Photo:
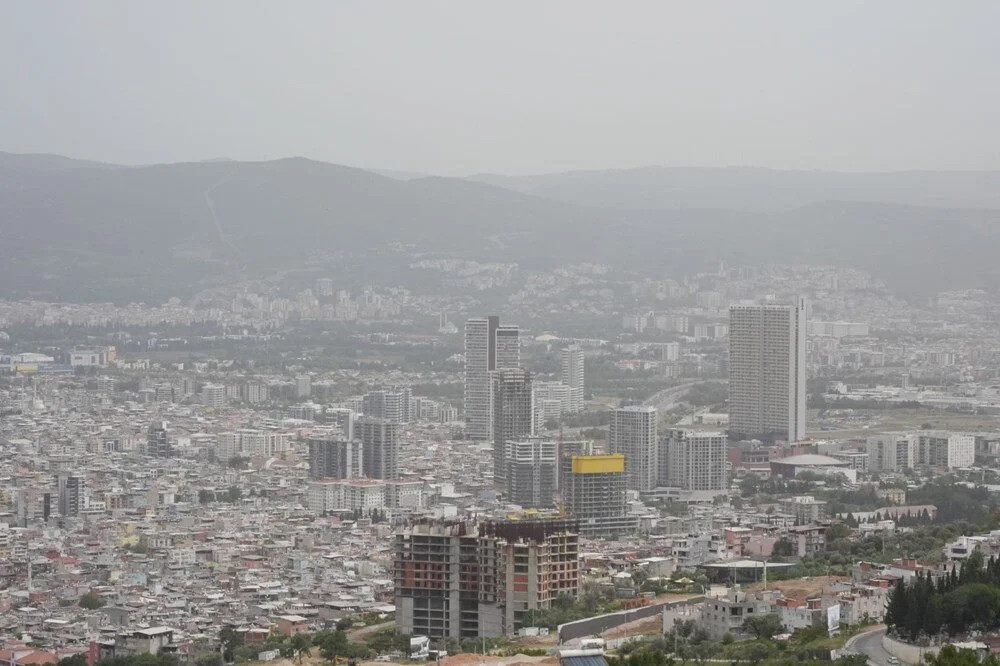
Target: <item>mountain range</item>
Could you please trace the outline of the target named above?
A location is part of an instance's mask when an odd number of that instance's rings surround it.
[[[0,296],[75,300],[157,301],[174,294],[182,296],[237,276],[254,276],[348,256],[363,264],[366,279],[378,282],[416,254],[517,262],[528,267],[549,267],[569,261],[596,261],[624,266],[652,276],[674,276],[727,262],[832,263],[866,269],[907,295],[921,296],[947,288],[993,286],[1000,278],[993,260],[1000,250],[1000,172],[912,172],[885,174],[846,174],[755,169],[641,169],[512,177],[479,175],[464,179],[369,171],[299,158],[254,162],[224,160],[131,167],[75,160],[61,156],[0,153]]]

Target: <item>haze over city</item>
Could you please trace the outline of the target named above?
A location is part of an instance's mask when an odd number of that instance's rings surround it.
[[[955,3],[895,0],[884,2],[635,2],[613,7],[601,2],[298,2],[293,5],[238,2],[117,3],[95,2],[6,3],[1,9],[0,80],[6,99],[0,110],[0,145],[10,152],[43,152],[128,165],[221,158],[260,160],[300,156],[354,166],[460,176],[488,172],[516,174],[645,166],[749,166],[857,171],[1000,169],[1000,140],[993,121],[1000,113],[1000,92],[992,84],[998,52],[994,28],[1000,21],[1000,6],[987,0]]]
[[[306,2],[92,2],[0,4],[0,614],[0,666],[706,666],[1000,666],[1000,100],[996,2]]]

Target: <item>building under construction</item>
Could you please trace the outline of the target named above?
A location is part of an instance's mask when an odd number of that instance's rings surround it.
[[[577,519],[561,519],[513,520],[482,523],[479,530],[484,538],[496,539],[501,545],[501,594],[503,601],[504,633],[511,634],[532,623],[524,623],[525,612],[549,609],[554,599],[563,596],[577,597],[580,585],[579,540],[579,525]]]
[[[577,521],[558,518],[554,520],[514,520],[485,522],[478,525],[470,521],[417,523],[396,534],[394,566],[396,628],[400,633],[438,638],[449,637],[457,639],[500,636],[520,629],[525,611],[548,609],[555,598],[563,595],[576,596],[579,590],[579,551]]]
[[[567,509],[579,522],[580,533],[587,535],[609,537],[635,533],[637,529],[637,518],[627,516],[625,462],[625,456],[620,453],[602,455],[565,455],[562,460],[564,486],[561,490]]]

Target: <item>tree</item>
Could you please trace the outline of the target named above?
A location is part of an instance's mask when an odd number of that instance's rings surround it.
[[[893,588],[890,593],[884,620],[885,624],[895,633],[900,633],[900,628],[906,624],[906,620],[908,605],[908,600],[905,580],[900,580]]]
[[[223,657],[227,663],[234,661],[234,650],[244,644],[245,640],[245,636],[237,631],[233,626],[225,626],[219,632],[219,641],[223,648]]]
[[[60,659],[56,666],[87,666],[87,657],[86,653],[78,653],[71,656]]]
[[[240,500],[242,496],[242,492],[240,488],[236,486],[231,486],[227,491],[226,496],[229,503],[234,503]]]
[[[847,524],[839,523],[831,526],[827,529],[826,536],[827,542],[833,541],[846,538],[851,535],[851,529]]]
[[[990,660],[995,664],[997,660],[992,654],[981,662],[976,652],[970,649],[959,649],[954,646],[949,644],[942,647],[940,651],[935,655],[926,655],[925,659],[927,666],[980,666]]]
[[[782,537],[774,545],[772,551],[772,556],[790,556],[794,554],[793,545],[789,539]]]
[[[302,632],[291,637],[290,642],[291,648],[296,662],[300,662],[302,654],[310,648],[312,644],[312,637],[308,634]]]
[[[748,617],[743,624],[743,629],[748,632],[753,634],[757,639],[763,639],[768,640],[777,634],[782,632],[784,628],[779,615],[772,613]]]
[[[96,610],[106,605],[106,601],[95,593],[92,591],[80,597],[79,603],[80,607],[90,610]]]
[[[754,640],[735,644],[732,651],[732,660],[744,663],[748,663],[755,666],[774,656],[777,651],[777,647],[775,643],[769,640]]]
[[[984,559],[982,552],[978,549],[974,549],[963,564],[959,577],[959,584],[964,585],[970,583],[978,582],[981,578]]]
[[[327,661],[334,662],[338,656],[347,656],[348,641],[346,633],[339,630],[328,632],[322,632],[315,637],[315,642],[319,646],[321,654]]]

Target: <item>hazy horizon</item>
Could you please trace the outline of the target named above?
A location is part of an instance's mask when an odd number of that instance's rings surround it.
[[[270,162],[291,159],[302,159],[369,171],[376,174],[421,177],[469,178],[477,176],[527,177],[553,175],[563,173],[588,173],[637,171],[647,169],[683,169],[754,170],[781,172],[869,175],[912,173],[988,173],[1000,171],[1000,167],[988,169],[933,169],[849,170],[806,168],[782,168],[756,164],[730,164],[708,165],[678,164],[642,164],[629,166],[584,168],[559,171],[518,172],[482,171],[462,173],[437,173],[376,166],[364,166],[334,161],[307,155],[285,155],[256,159],[237,159],[225,157],[135,163],[104,161],[90,157],[54,152],[19,152],[7,150],[0,146],[0,153],[23,156],[59,157],[86,162],[93,162],[128,168],[138,168],[174,164],[190,164],[220,162]]]
[[[752,6],[734,2],[608,5],[593,3],[421,3],[303,2],[285,6],[231,2],[146,5],[99,2],[11,3],[0,9],[0,81],[9,97],[0,109],[0,149],[18,153],[46,153],[125,164],[201,161],[222,156],[237,160],[266,160],[298,155],[363,168],[458,176],[487,172],[512,175],[661,166],[716,167],[744,165],[775,169],[863,172],[1000,170],[1000,135],[992,127],[1000,112],[1000,91],[989,85],[1000,50],[992,32],[1000,20],[1000,5],[986,2],[846,2],[827,5],[784,1]]]

